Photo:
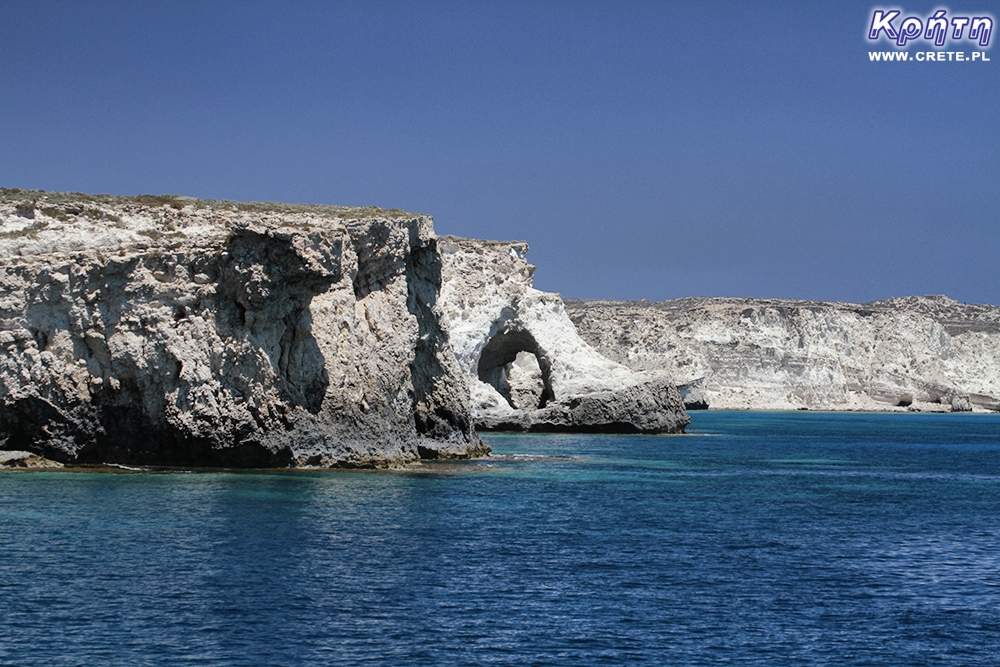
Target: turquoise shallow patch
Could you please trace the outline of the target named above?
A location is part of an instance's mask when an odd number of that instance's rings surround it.
[[[764,462],[773,463],[795,465],[815,465],[819,466],[830,465],[851,465],[857,463],[853,461],[840,459],[769,459]]]

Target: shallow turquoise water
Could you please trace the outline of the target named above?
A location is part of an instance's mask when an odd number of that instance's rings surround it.
[[[404,472],[178,472],[166,474],[0,473],[0,665],[427,665],[498,664],[543,665],[997,665],[1000,656],[1000,415],[957,415],[695,412],[689,436],[493,435],[494,460],[434,465]]]

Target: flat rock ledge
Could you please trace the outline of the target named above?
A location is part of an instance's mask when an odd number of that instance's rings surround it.
[[[682,397],[670,382],[653,380],[639,383],[624,389],[595,392],[575,397],[534,410],[516,410],[508,414],[484,413],[475,417],[476,428],[485,431],[512,431],[566,433],[665,434],[683,433],[691,420],[685,413]]]
[[[31,452],[12,450],[7,451],[0,451],[0,470],[5,469],[54,469],[63,468],[64,464],[47,459]]]

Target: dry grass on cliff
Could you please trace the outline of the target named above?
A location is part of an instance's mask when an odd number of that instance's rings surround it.
[[[175,195],[148,195],[122,196],[106,194],[93,195],[73,192],[53,192],[38,190],[24,190],[16,188],[0,188],[0,201],[13,202],[31,202],[47,215],[46,205],[51,208],[55,217],[60,213],[52,204],[85,203],[108,205],[139,205],[153,208],[166,206],[180,211],[189,206],[199,209],[256,213],[304,213],[326,218],[341,220],[376,217],[393,219],[413,217],[415,215],[398,209],[383,209],[375,206],[357,207],[304,204],[290,204],[275,202],[239,202],[228,200],[207,200]],[[101,215],[111,218],[117,217],[94,209],[84,209],[83,214]]]

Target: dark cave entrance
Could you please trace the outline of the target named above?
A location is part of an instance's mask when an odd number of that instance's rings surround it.
[[[521,329],[502,329],[488,341],[481,354],[478,366],[478,378],[495,388],[513,408],[531,410],[541,408],[554,398],[550,379],[551,365],[547,357],[540,349],[535,339],[528,331]]]

